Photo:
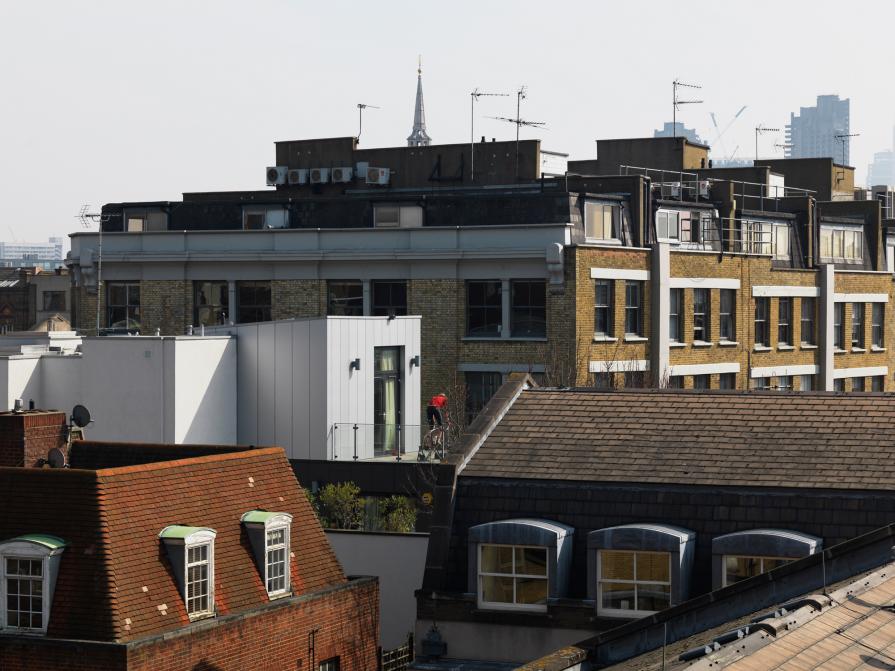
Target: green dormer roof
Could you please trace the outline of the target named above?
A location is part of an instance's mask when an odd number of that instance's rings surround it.
[[[241,518],[241,523],[254,523],[263,524],[273,517],[285,514],[283,513],[273,512],[258,510],[253,510],[245,513]]]
[[[159,534],[159,538],[164,539],[178,539],[182,540],[197,532],[204,531],[215,533],[214,530],[203,527],[199,527],[179,525],[171,525],[164,528]]]
[[[54,550],[63,548],[67,546],[67,542],[60,538],[52,535],[44,534],[26,534],[13,539],[9,542],[17,541],[32,542],[43,546],[49,549]]]

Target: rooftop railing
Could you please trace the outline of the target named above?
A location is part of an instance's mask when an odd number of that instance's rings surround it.
[[[430,429],[427,425],[409,424],[339,422],[333,424],[329,435],[330,451],[333,460],[376,461],[400,461],[404,460],[425,461],[439,460],[443,455],[444,448],[438,436],[430,435]]]

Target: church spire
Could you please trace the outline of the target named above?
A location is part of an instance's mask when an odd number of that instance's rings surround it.
[[[413,129],[409,137],[407,138],[408,146],[427,146],[431,144],[431,140],[426,131],[425,113],[424,108],[421,75],[421,57],[418,64],[418,82],[417,87]]]

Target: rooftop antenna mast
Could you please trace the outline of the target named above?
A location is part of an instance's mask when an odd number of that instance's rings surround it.
[[[699,104],[703,103],[703,100],[681,100],[678,96],[678,88],[684,88],[699,89],[703,88],[699,85],[684,83],[676,79],[673,82],[673,137],[677,137],[676,132],[676,114],[680,105],[695,104]]]
[[[357,142],[359,145],[362,129],[362,122],[363,110],[368,108],[375,109],[381,109],[381,107],[373,105],[361,103],[358,103],[357,106],[359,114],[359,128],[357,138]]]
[[[520,115],[521,105],[521,100],[526,98],[527,87],[523,85],[516,91],[517,101],[517,115],[515,118],[499,117],[490,117],[490,118],[504,121],[512,123],[516,125],[516,141],[515,170],[516,178],[519,179],[519,135],[521,126],[544,128],[546,127],[545,122],[539,122],[523,120]]]
[[[764,133],[769,132],[780,132],[780,128],[771,128],[765,127],[760,124],[755,127],[755,160],[758,161],[759,159],[759,151],[758,147],[759,143],[759,136]]]
[[[96,336],[100,334],[101,323],[102,271],[102,252],[103,224],[110,220],[110,216],[99,213],[90,212],[90,205],[84,204],[77,215],[82,226],[87,229],[92,228],[94,223],[98,224],[99,235],[98,239],[96,284],[97,288],[96,313]]]
[[[471,158],[470,181],[474,183],[474,149],[475,138],[474,125],[474,109],[479,97],[507,97],[511,94],[501,93],[496,93],[482,92],[477,88],[471,92],[471,138],[470,142],[471,146]]]
[[[846,151],[852,137],[858,137],[861,133],[848,133],[844,134],[838,134],[834,136],[836,140],[840,142],[842,146],[842,164],[846,166]]]

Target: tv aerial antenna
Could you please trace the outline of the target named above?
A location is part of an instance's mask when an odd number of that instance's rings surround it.
[[[703,100],[681,100],[678,95],[678,88],[701,89],[700,85],[685,83],[677,79],[673,80],[673,122],[672,127],[673,133],[673,137],[677,137],[676,132],[676,115],[680,105],[699,104],[703,103]]]
[[[765,127],[760,124],[755,127],[755,160],[758,161],[759,159],[759,136],[765,133],[772,132],[780,132],[781,129],[777,128],[773,128]]]
[[[97,290],[96,313],[96,336],[100,334],[101,320],[102,273],[102,255],[103,225],[109,221],[112,215],[101,213],[91,212],[89,204],[84,204],[81,208],[77,216],[82,226],[86,229],[92,228],[94,224],[98,225],[97,272],[97,280],[96,284]]]
[[[546,129],[546,122],[540,122],[525,120],[521,118],[521,101],[527,97],[527,86],[523,85],[516,91],[517,103],[517,113],[515,118],[511,118],[499,116],[488,117],[494,119],[516,124],[516,143],[515,168],[516,178],[519,179],[519,141],[520,129],[522,126]]]
[[[358,103],[357,106],[359,114],[359,128],[357,138],[357,142],[359,145],[362,129],[362,125],[363,111],[368,108],[373,109],[382,109],[379,106],[361,103]]]
[[[470,93],[471,99],[471,138],[470,142],[471,148],[470,182],[474,182],[474,146],[475,142],[474,121],[474,114],[475,104],[480,97],[509,97],[510,94],[504,93],[481,92],[477,87]]]
[[[841,143],[842,147],[842,164],[845,165],[846,163],[846,150],[850,143],[850,138],[860,136],[860,133],[846,133],[842,134],[838,134],[834,136],[837,141]]]

